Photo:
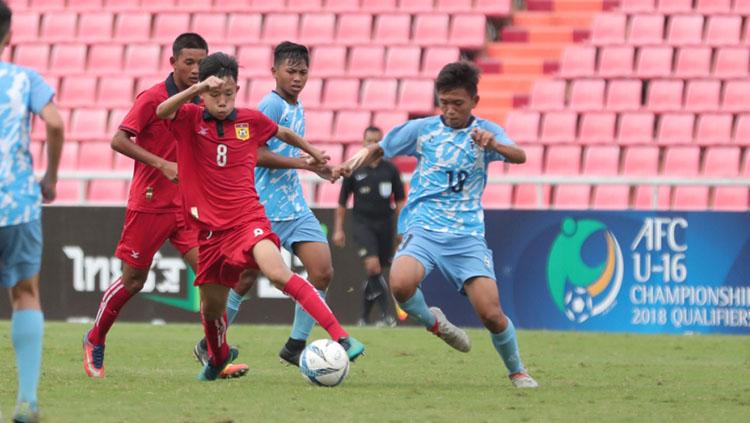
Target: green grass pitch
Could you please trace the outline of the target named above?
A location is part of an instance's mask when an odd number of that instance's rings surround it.
[[[162,326],[116,323],[108,340],[106,355],[107,379],[90,380],[82,369],[81,338],[88,325],[47,322],[40,400],[43,422],[301,422],[310,421],[441,422],[550,421],[592,422],[607,421],[746,421],[750,415],[750,341],[744,336],[665,336],[519,331],[523,359],[542,388],[522,391],[511,386],[485,331],[469,330],[474,347],[468,355],[457,352],[420,328],[353,328],[352,333],[367,344],[367,355],[353,365],[345,384],[333,389],[308,386],[296,368],[281,365],[275,355],[288,335],[288,327],[239,325],[229,329],[229,342],[240,347],[240,360],[251,367],[250,373],[241,379],[203,383],[194,380],[199,369],[190,352],[201,331],[200,325],[167,324]],[[7,420],[15,400],[15,369],[7,320],[0,322],[0,409]],[[311,339],[322,338],[324,334],[318,328]]]

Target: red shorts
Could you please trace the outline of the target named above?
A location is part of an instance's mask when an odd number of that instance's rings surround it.
[[[242,272],[247,269],[259,269],[252,252],[255,245],[263,239],[269,239],[279,248],[281,239],[272,231],[269,220],[264,219],[260,221],[250,222],[227,230],[219,231],[201,231],[199,237],[199,250],[198,271],[194,283],[195,285],[216,284],[233,288],[237,283]]]
[[[192,249],[198,246],[198,228],[185,223],[182,212],[154,213],[139,212],[127,209],[120,241],[114,255],[130,266],[141,269],[150,269],[153,257],[168,238],[182,256]]]

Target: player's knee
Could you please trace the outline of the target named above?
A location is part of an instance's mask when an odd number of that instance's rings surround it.
[[[392,276],[389,283],[391,291],[393,295],[398,302],[404,302],[413,296],[416,291],[416,287],[402,279],[397,278]]]
[[[380,265],[377,261],[374,262],[370,261],[366,261],[364,267],[365,267],[365,271],[369,277],[370,276],[371,276],[379,274],[383,271]]]
[[[123,286],[129,293],[134,294],[140,292],[143,288],[145,284],[146,277],[139,277],[135,276],[133,277],[123,278]]]
[[[308,279],[316,288],[321,289],[326,289],[329,285],[333,277],[333,266],[319,266],[317,267],[312,267],[308,272]]]
[[[219,302],[215,302],[212,301],[208,302],[203,302],[203,311],[204,319],[209,320],[217,320],[223,317],[225,310],[225,304]]]
[[[504,331],[507,326],[507,319],[506,317],[499,308],[480,312],[480,318],[487,329],[494,333],[498,333]]]
[[[257,278],[257,273],[251,271],[247,271],[242,273],[238,283],[234,289],[237,293],[244,296],[253,286]]]
[[[39,294],[36,285],[26,281],[25,281],[16,285],[10,289],[10,298],[13,309],[27,309],[31,308],[36,309],[40,308]]]

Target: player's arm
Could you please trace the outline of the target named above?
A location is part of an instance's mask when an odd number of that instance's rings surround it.
[[[45,122],[46,131],[47,169],[40,183],[44,202],[50,202],[54,200],[56,196],[56,185],[57,181],[59,164],[64,140],[64,123],[54,103],[51,100],[39,113],[39,117]]]
[[[338,205],[335,211],[334,218],[334,228],[333,241],[336,246],[343,248],[345,245],[346,234],[345,236],[344,226],[346,210],[346,206],[349,197],[353,190],[353,182],[352,178],[348,177],[343,179],[343,181],[339,197]]]
[[[356,170],[371,163],[384,156],[384,149],[378,144],[370,144],[370,145],[363,147],[348,160],[341,164],[338,168],[341,174],[348,176],[349,175]]]
[[[426,120],[424,119],[416,119],[409,121],[390,130],[386,135],[382,141],[377,144],[371,144],[363,148],[356,153],[347,161],[340,166],[342,174],[347,175],[361,167],[365,166],[378,159],[384,156],[388,158],[403,155],[416,155],[416,145],[418,136]]]
[[[299,148],[308,154],[314,160],[313,164],[317,164],[324,165],[330,158],[326,153],[314,147],[292,130],[282,126],[278,126],[278,129],[275,135],[276,138],[288,144]]]
[[[224,82],[222,79],[212,75],[206,79],[186,89],[162,102],[156,109],[156,116],[160,119],[174,119],[179,108],[184,104],[188,102],[194,97],[210,90],[215,89],[220,89]]]
[[[274,169],[299,169],[311,171],[317,174],[321,178],[332,182],[336,180],[338,176],[334,177],[332,170],[330,166],[313,163],[314,159],[301,157],[288,157],[271,152],[267,146],[263,146],[258,149],[258,158],[257,165],[262,167]]]
[[[131,134],[121,129],[115,133],[111,142],[111,148],[119,153],[159,170],[163,173],[166,178],[175,183],[178,182],[177,164],[167,160],[152,153],[132,141]]]
[[[472,130],[471,135],[472,139],[481,147],[486,150],[494,151],[500,154],[504,157],[506,162],[516,164],[521,164],[526,161],[526,157],[525,153],[522,149],[511,143],[502,143],[497,141],[495,134],[489,131],[482,129],[476,128]]]

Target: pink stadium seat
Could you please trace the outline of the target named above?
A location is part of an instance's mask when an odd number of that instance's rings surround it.
[[[134,99],[134,81],[132,77],[126,76],[108,76],[99,78],[98,90],[96,104],[104,108],[127,107],[131,105]]]
[[[121,42],[144,42],[150,40],[151,24],[151,13],[134,12],[132,13],[122,13],[118,14],[115,20],[114,40]],[[180,33],[172,35],[174,37]]]
[[[589,208],[591,187],[588,185],[579,185],[557,185],[554,194],[553,206],[557,209],[585,209]]]
[[[315,142],[326,142],[331,140],[332,137],[333,111],[323,111],[313,110],[311,111],[306,111],[305,128],[305,138]]]
[[[315,202],[318,207],[324,207],[333,208],[338,206],[338,201],[341,188],[341,183],[342,182],[338,181],[334,184],[328,183],[323,183],[318,186],[318,191],[317,198]]]
[[[750,61],[750,50],[746,47],[722,47],[717,49],[716,60],[713,76],[719,78],[746,78],[748,75],[748,64]]]
[[[648,177],[657,175],[659,168],[659,151],[658,147],[652,146],[633,146],[627,148],[623,153],[623,167],[622,174],[628,176],[641,176]]]
[[[458,14],[453,16],[449,36],[449,44],[459,46],[457,47],[468,49],[481,49],[484,45],[485,41],[486,23],[486,17],[483,15],[462,15]]]
[[[563,52],[559,73],[560,76],[564,78],[587,77],[595,74],[596,60],[596,47],[590,46],[569,46]]]
[[[342,44],[367,44],[371,41],[372,27],[372,15],[368,14],[361,14],[343,14],[339,15],[337,24],[336,39],[337,43]]]
[[[733,139],[734,144],[748,146],[746,145],[750,145],[750,115],[746,114],[742,114],[737,117],[737,121]]]
[[[403,79],[401,85],[398,100],[398,105],[397,109],[407,111],[411,113],[422,114],[430,114],[434,109],[434,84],[432,79]]]
[[[627,23],[627,15],[619,13],[598,13],[595,17],[592,25],[590,41],[592,45],[620,45],[625,44],[625,39]]]
[[[84,13],[80,15],[77,34],[77,38],[82,41],[89,42],[101,42],[111,40],[114,19],[114,15],[110,12],[92,12],[88,13]]]
[[[561,110],[565,108],[566,84],[565,80],[542,80],[535,83],[532,89],[530,100],[530,108],[537,110]]]
[[[683,78],[705,77],[711,73],[711,66],[712,48],[704,46],[696,46],[694,47],[682,47],[678,49],[676,55],[675,76]]]
[[[685,98],[685,110],[699,112],[719,110],[721,82],[717,80],[692,80],[687,83]]]
[[[703,175],[710,177],[737,177],[740,173],[740,166],[741,152],[738,147],[722,146],[713,146],[706,149],[703,170]]]
[[[692,4],[693,0],[658,0],[658,11],[666,14],[687,13],[692,12]]]
[[[360,143],[362,139],[362,135],[365,129],[370,125],[371,119],[371,115],[369,111],[349,111],[346,110],[337,112],[334,122],[333,137],[333,141],[347,143]]]
[[[55,204],[76,204],[80,203],[84,200],[82,184],[82,180],[74,180],[64,179],[58,181],[56,189],[57,197],[56,195]]]
[[[86,143],[81,145],[79,155],[79,170],[94,171],[108,171],[113,169],[113,151],[108,143]]]
[[[104,0],[104,8],[107,10],[119,12],[124,11],[129,11],[138,10],[140,7],[139,1],[125,0]]]
[[[513,205],[514,209],[536,209],[541,208],[543,209],[549,207],[550,201],[550,187],[547,185],[542,185],[540,194],[539,185],[527,184],[516,185],[514,190]]]
[[[87,73],[96,75],[115,74],[122,72],[124,49],[123,45],[113,44],[96,44],[89,47]]]
[[[394,127],[406,123],[409,118],[408,113],[403,111],[378,111],[373,114],[372,124],[380,128],[383,132],[385,134]]]
[[[406,77],[418,75],[420,66],[421,56],[421,49],[417,46],[405,46],[401,47],[388,47],[385,58],[385,70],[384,75],[394,77]]]
[[[678,146],[667,149],[664,158],[664,165],[662,174],[673,177],[693,177],[698,176],[699,172],[700,156],[700,148],[691,146]]]
[[[698,118],[695,140],[699,145],[725,145],[731,143],[732,135],[733,116],[730,114],[701,114]]]
[[[350,53],[348,69],[347,75],[357,77],[371,77],[383,75],[384,66],[385,48],[382,46],[367,45],[369,46],[355,46],[350,49]]]
[[[70,133],[70,138],[80,141],[100,141],[107,140],[112,137],[106,134],[106,129],[108,113],[106,109],[86,109],[80,108],[73,111],[71,118]]]
[[[403,14],[388,14],[377,16],[372,40],[375,43],[383,45],[396,45],[403,44],[405,45],[410,43],[411,20],[411,15]]]
[[[44,122],[40,117],[35,117],[32,124],[31,138],[35,141],[46,141],[46,127]],[[63,122],[66,128],[67,128],[70,116],[70,109],[64,109],[60,108],[59,111]]]
[[[262,98],[275,88],[276,84],[274,79],[269,77],[259,77],[257,78],[252,78],[251,80],[252,82],[249,88],[247,102],[251,107],[257,107],[258,103],[262,100]]]
[[[144,0],[141,4],[141,8],[150,11],[158,12],[166,10],[172,10],[175,8],[175,4],[177,0]]]
[[[512,12],[512,4],[511,0],[474,0],[474,11],[492,17],[503,17],[510,16]]]
[[[114,171],[132,171],[134,167],[134,160],[127,156],[123,154],[115,153],[114,156]]]
[[[619,154],[620,150],[618,146],[614,145],[595,145],[587,147],[584,151],[584,158],[582,172],[583,175],[616,176],[619,172]]]
[[[508,175],[523,176],[537,176],[543,174],[544,154],[544,146],[537,144],[532,144],[528,145],[524,145],[523,148],[526,154],[526,161],[523,165],[517,166],[509,165],[507,173]]]
[[[298,34],[299,16],[296,14],[283,14],[273,13],[265,16],[264,24],[261,38],[263,42],[274,45],[283,41],[291,39],[298,39]]]
[[[641,98],[642,84],[641,80],[611,80],[608,85],[607,95],[605,107],[608,110],[621,112],[624,111],[635,111],[639,109],[641,105]]]
[[[32,41],[38,41],[39,37],[40,17],[39,13],[35,12],[14,12],[12,19],[12,43],[20,43]]]
[[[322,10],[323,6],[322,3],[324,2],[321,0],[287,0],[286,8],[291,11],[300,12],[316,12]]]
[[[32,68],[41,73],[46,73],[48,69],[49,63],[50,49],[47,44],[22,44],[15,47],[13,62],[18,65]],[[6,47],[5,51],[10,51],[10,49]]]
[[[722,95],[723,101],[722,107],[723,111],[734,112],[744,112],[748,110],[747,105],[747,93],[750,92],[750,81],[746,80],[731,80],[724,83],[723,96]]]
[[[52,48],[49,69],[49,73],[60,75],[83,74],[86,61],[87,48],[86,45],[74,44],[55,44]]]
[[[421,75],[434,78],[446,64],[454,62],[458,60],[460,56],[460,50],[456,47],[429,47],[424,50],[422,65],[422,70]]]
[[[510,208],[512,203],[512,193],[513,187],[510,185],[488,184],[485,188],[482,198],[482,204],[485,208],[494,209],[503,209]]]
[[[300,95],[300,99],[303,103],[306,108],[315,108],[319,107],[321,103],[323,80],[319,78],[310,78],[307,82],[304,89]]]
[[[579,146],[571,145],[554,145],[547,148],[545,168],[545,173],[553,175],[578,175],[580,171],[581,149]]]
[[[97,79],[95,76],[67,76],[62,81],[61,88],[58,99],[60,106],[65,107],[73,107],[90,106],[95,102]]]
[[[160,45],[134,45],[130,44],[125,51],[124,67],[123,72],[133,75],[140,75],[151,72],[159,68],[160,50]]]
[[[254,12],[263,13],[273,12],[273,13],[285,11],[284,2],[270,2],[266,0],[245,0],[245,3],[249,3],[249,6],[245,6],[242,0],[233,0],[229,1],[225,0],[220,0],[215,3],[215,7],[221,5],[220,8],[227,8],[231,6],[228,4],[224,5],[224,3],[235,3],[231,10],[234,12],[238,11],[243,12],[250,10]]]
[[[656,45],[664,43],[664,16],[660,15],[645,14],[641,15],[635,15],[631,17],[630,28],[628,40],[629,44],[640,46],[645,45]]]
[[[592,202],[593,209],[610,210],[624,210],[629,208],[630,187],[626,185],[598,185],[598,186],[593,187]]]
[[[257,13],[230,13],[227,22],[227,40],[232,42],[241,44],[250,43],[258,43],[261,37],[262,19],[262,15]]]
[[[75,171],[78,167],[78,162],[79,142],[68,140],[65,144],[60,159],[59,171]],[[43,167],[46,167],[46,157],[47,153],[45,148],[42,154]]]
[[[41,32],[41,37],[44,41],[51,42],[71,41],[75,39],[76,35],[78,16],[75,12],[62,12],[47,13],[42,17]]]
[[[585,80],[575,80],[572,84],[569,105],[569,109],[579,111],[589,111],[600,110],[603,108],[606,84],[604,80],[597,79]]]
[[[203,12],[203,13],[211,11],[211,6],[210,2],[203,1],[199,0],[176,0],[176,8],[180,10],[189,10],[195,12]]]
[[[695,116],[691,113],[665,113],[660,116],[657,127],[656,138],[656,142],[660,144],[689,144],[693,142],[694,126]]]
[[[746,16],[750,15],[750,0],[734,0],[733,7],[733,11],[738,14],[740,14]]]
[[[732,0],[697,0],[696,8],[695,8],[698,13],[707,14],[705,15],[724,13],[728,14],[731,10],[731,6]]]
[[[201,35],[207,42],[210,46],[215,43],[224,42],[226,38],[226,34],[227,18],[225,13],[195,13],[191,22],[190,30]]]
[[[434,0],[399,0],[398,9],[402,12],[418,13],[419,12],[432,12],[434,9]]]
[[[360,83],[359,79],[345,78],[332,78],[327,80],[324,88],[323,101],[324,107],[332,109],[356,109],[359,104],[359,97]]]
[[[396,0],[361,0],[360,7],[363,11],[375,13],[393,12],[393,11],[397,10],[397,4]]]
[[[116,180],[92,180],[89,184],[88,194],[87,198],[89,202],[100,204],[115,204],[124,203],[126,196],[126,185],[124,181]]]
[[[270,70],[273,64],[273,54],[270,46],[260,45],[248,45],[244,46],[240,46],[236,56],[243,75],[251,77],[264,77],[270,75]]]
[[[342,144],[334,143],[329,144],[317,144],[316,147],[324,151],[329,155],[331,159],[328,163],[335,165],[342,163],[343,159],[344,147],[346,147]]]
[[[638,54],[636,66],[636,74],[640,77],[646,78],[661,77],[666,77],[670,76],[672,69],[672,61],[673,51],[671,47],[663,46],[657,46],[655,47],[641,47]]]
[[[541,126],[540,142],[548,144],[555,143],[567,143],[575,141],[576,137],[577,116],[576,112],[563,111],[559,112],[549,112],[544,115]]]
[[[447,45],[449,22],[449,15],[445,14],[424,14],[422,15],[417,15],[414,21],[414,31],[413,42],[418,45]],[[444,9],[437,9],[442,11]]]
[[[65,0],[29,0],[29,8],[32,9],[48,11],[59,11],[65,9]]]
[[[538,138],[539,125],[540,121],[540,113],[533,111],[526,111],[514,110],[509,114],[505,128],[508,135],[513,141],[522,143],[527,142],[536,142]]]
[[[161,73],[157,74],[152,73],[145,76],[136,76],[136,86],[135,93],[136,95],[150,88],[158,83],[163,83],[166,79],[166,75]]]
[[[655,118],[653,113],[641,112],[633,112],[631,113],[624,113],[620,115],[618,130],[617,141],[620,144],[650,144],[653,140]]]
[[[735,45],[740,43],[742,20],[740,16],[710,16],[708,19],[704,43],[713,46]]]
[[[704,20],[702,15],[676,15],[670,17],[667,32],[667,43],[675,45],[694,45],[702,43],[703,35],[703,28]]]
[[[652,80],[649,85],[648,91],[647,104],[648,109],[656,112],[675,111],[681,110],[683,106],[683,98],[684,84],[682,80],[668,79],[670,80]]]
[[[185,32],[189,29],[191,17],[189,13],[178,13],[167,12],[156,14],[154,18],[153,35],[152,40],[157,42],[166,43],[172,43],[175,38],[181,33]]]
[[[300,38],[307,45],[330,44],[334,42],[334,37],[336,17],[333,13],[308,13],[303,16],[301,21]]]
[[[361,109],[370,110],[390,110],[394,108],[396,104],[398,81],[394,79],[366,79],[362,85],[362,90]]]
[[[610,78],[615,77],[627,77],[632,76],[634,67],[634,48],[630,46],[605,46],[600,49],[600,56],[598,72],[599,76]]]
[[[632,14],[632,13],[645,12],[653,12],[656,8],[656,0],[621,0],[620,3],[622,11]]]
[[[690,211],[697,210],[705,210],[708,208],[709,190],[709,186],[675,186],[673,193],[674,198],[673,200],[672,209],[677,210],[686,210]]]
[[[616,121],[616,113],[597,112],[599,113],[587,113],[582,116],[580,126],[580,130],[578,136],[579,143],[586,144],[593,144],[610,143],[614,142],[615,127]]]
[[[455,13],[458,12],[466,12],[471,11],[472,7],[472,0],[436,0],[435,8],[438,10],[443,11]]]
[[[713,207],[715,210],[730,211],[746,211],[748,208],[748,187],[728,187],[716,187],[714,193],[714,202]]]
[[[344,76],[346,73],[346,68],[347,48],[344,46],[318,46],[313,49],[311,60],[311,65],[315,75],[319,77]]]
[[[411,156],[398,156],[391,159],[392,162],[402,174],[405,173],[411,173],[415,170],[418,163],[416,158]],[[349,148],[347,151],[348,154],[352,154],[356,153],[353,148]],[[405,183],[405,190],[408,191],[408,183]]]

